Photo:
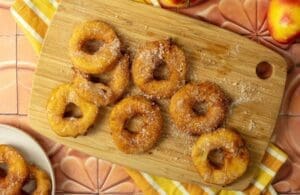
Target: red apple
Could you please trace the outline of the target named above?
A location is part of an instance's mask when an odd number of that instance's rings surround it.
[[[268,24],[271,35],[276,41],[283,43],[287,43],[292,41],[297,37],[300,35],[300,0],[271,0],[270,3],[268,11]]]

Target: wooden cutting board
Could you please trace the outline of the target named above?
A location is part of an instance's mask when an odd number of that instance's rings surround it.
[[[240,132],[246,141],[251,153],[251,162],[247,171],[240,179],[226,187],[233,189],[244,189],[256,173],[256,168],[263,156],[273,131],[280,105],[285,83],[286,71],[286,64],[283,58],[274,52],[243,37],[217,27],[179,14],[130,1],[120,0],[63,0],[49,29],[35,74],[30,109],[30,122],[33,128],[45,135],[59,142],[92,155],[126,166],[147,172],[155,175],[167,177],[175,180],[202,184],[201,180],[192,163],[190,155],[192,145],[197,138],[179,132],[170,120],[168,113],[169,100],[162,100],[158,101],[163,113],[165,122],[164,133],[157,146],[150,152],[138,155],[130,155],[124,154],[117,150],[111,139],[108,119],[111,108],[101,108],[99,118],[94,127],[87,135],[76,138],[66,138],[58,137],[51,129],[48,123],[45,109],[51,90],[64,82],[70,82],[72,77],[71,64],[68,54],[68,41],[75,25],[83,21],[96,19],[104,21],[113,26],[126,46],[133,55],[138,44],[148,40],[171,38],[184,50],[190,67],[188,81],[202,81],[207,80],[217,83],[228,93],[232,100],[229,116],[225,126],[235,129]],[[256,73],[257,65],[262,62],[268,62],[273,70],[269,79],[260,79]],[[127,95],[140,93],[133,85]],[[263,66],[259,72],[268,73],[268,69]]]

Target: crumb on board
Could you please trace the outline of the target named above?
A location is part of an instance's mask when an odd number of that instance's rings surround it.
[[[232,103],[232,106],[240,105],[241,104],[256,101],[260,101],[261,103],[262,99],[261,92],[259,92],[263,90],[264,89],[260,86],[254,85],[254,84],[248,81],[243,80],[233,81],[229,79],[225,78],[222,78],[215,81],[219,84],[223,84],[230,85],[234,86],[234,87],[238,93],[236,96],[238,97],[234,99]]]
[[[248,130],[251,131],[253,131],[256,127],[256,123],[251,119],[249,122],[248,126]]]

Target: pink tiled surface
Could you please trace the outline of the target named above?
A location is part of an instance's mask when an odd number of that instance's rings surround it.
[[[37,61],[37,57],[23,34],[16,26],[9,12],[9,0],[0,0],[0,123],[10,124],[26,131],[34,136],[44,148],[48,155],[52,163],[56,177],[57,194],[141,194],[139,190],[127,174],[122,167],[110,163],[68,148],[60,144],[54,142],[38,134],[29,127],[27,119],[27,111],[33,73]],[[176,11],[204,20],[236,32],[253,40],[263,44],[275,50],[281,54],[287,59],[290,71],[289,72],[285,95],[276,128],[274,139],[279,147],[289,154],[289,159],[277,176],[273,183],[277,191],[283,193],[291,193],[300,194],[300,90],[300,48],[300,39],[292,44],[280,44],[274,41],[269,35],[266,24],[266,11],[268,4],[268,0],[211,0],[209,1],[201,1],[189,8],[181,9]]]

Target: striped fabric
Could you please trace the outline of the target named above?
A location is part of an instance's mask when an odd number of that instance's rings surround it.
[[[274,145],[270,144],[265,154],[261,163],[258,167],[258,171],[257,175],[253,180],[248,188],[243,191],[216,190],[216,189],[194,185],[195,184],[190,184],[180,183],[176,181],[167,179],[162,177],[152,176],[148,174],[130,169],[127,168],[129,175],[135,180],[137,184],[142,190],[145,194],[164,195],[170,194],[177,195],[184,195],[188,194],[195,195],[216,195],[214,194],[223,195],[261,194],[270,195],[277,194],[271,185],[269,185],[275,176],[277,172],[282,165],[287,159],[287,155],[279,149]]]
[[[26,36],[32,44],[36,52],[39,53],[41,50],[42,43],[49,24],[58,6],[58,2],[55,0],[16,0],[11,8],[11,12],[14,17],[19,25],[20,28],[22,29]]]
[[[279,169],[286,160],[287,158],[286,154],[272,144],[270,144],[261,163],[258,168],[258,173],[256,177],[245,191],[224,191],[226,190],[219,191],[215,189],[200,186],[193,184],[180,183],[180,182],[156,176],[150,175],[146,173],[136,171],[131,169],[127,169],[128,174],[133,178],[136,183],[145,194],[154,195],[215,195],[213,194],[226,195],[257,194],[272,195],[277,194],[270,184]],[[11,12],[20,27],[23,31],[37,53],[41,51],[42,43],[51,20],[58,6],[60,0],[16,0],[11,8]],[[144,3],[150,3],[155,6],[159,6],[158,0],[133,0]]]

